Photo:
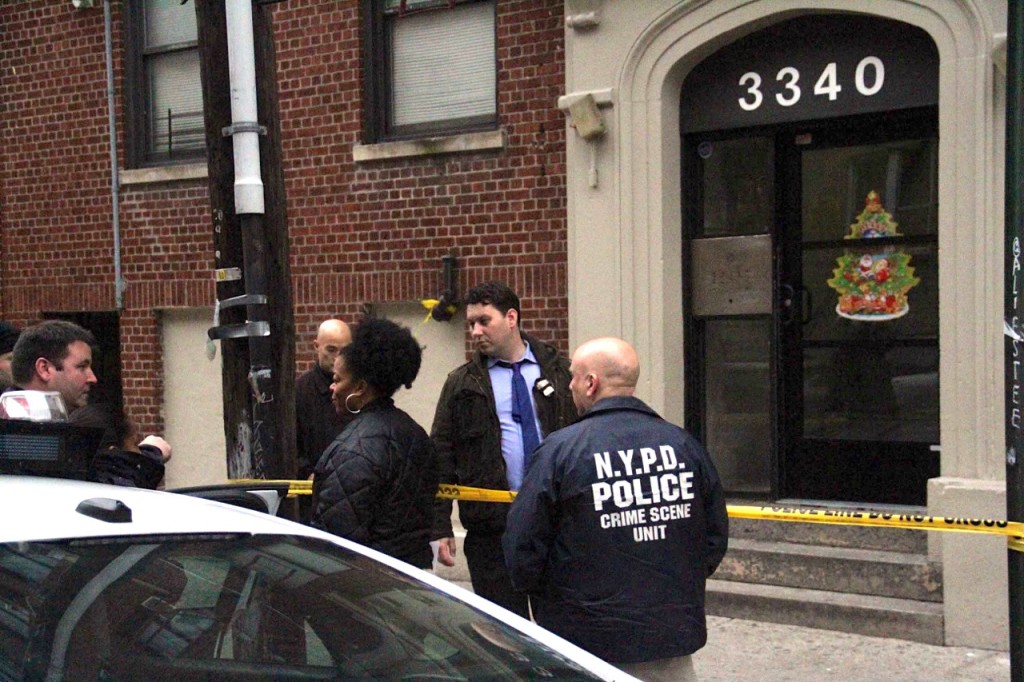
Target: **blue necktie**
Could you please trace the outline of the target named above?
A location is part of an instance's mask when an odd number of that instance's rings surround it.
[[[536,422],[528,389],[520,368],[522,361],[515,363],[499,362],[499,366],[508,367],[513,370],[512,383],[512,419],[521,426],[523,446],[523,459],[524,475],[528,465],[530,455],[540,444]]]

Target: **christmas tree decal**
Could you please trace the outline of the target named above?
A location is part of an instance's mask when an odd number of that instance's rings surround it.
[[[841,317],[861,321],[884,321],[901,317],[909,311],[908,291],[921,281],[914,276],[914,268],[909,265],[911,256],[902,251],[867,253],[853,253],[848,251],[836,260],[837,266],[827,284],[838,292],[839,298],[836,311]],[[877,192],[871,191],[867,196],[864,209],[859,215],[845,239],[868,239],[901,236],[896,229],[898,225],[884,208]]]

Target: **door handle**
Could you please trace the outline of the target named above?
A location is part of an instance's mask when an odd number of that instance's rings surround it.
[[[800,316],[802,325],[806,325],[811,321],[812,315],[812,296],[810,291],[806,286],[800,285],[800,291],[802,300],[801,305]]]
[[[796,292],[793,286],[786,284],[781,284],[779,288],[781,296],[780,299],[779,316],[782,323],[787,325],[793,322],[795,315],[795,304]]]
[[[780,292],[780,318],[783,324],[789,324],[798,318],[802,326],[810,322],[812,316],[813,304],[811,293],[807,287],[800,285],[798,288],[788,284],[781,284],[779,288]]]

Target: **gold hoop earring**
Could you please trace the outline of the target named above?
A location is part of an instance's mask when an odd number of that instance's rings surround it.
[[[350,394],[345,398],[344,405],[347,411],[353,415],[361,413],[361,408],[354,410],[349,406],[349,400],[357,395],[353,393],[354,394]]]

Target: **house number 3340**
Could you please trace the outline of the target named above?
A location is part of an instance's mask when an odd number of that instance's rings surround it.
[[[853,75],[854,85],[857,92],[864,96],[876,95],[883,87],[885,78],[885,69],[882,60],[874,56],[866,56],[859,62]],[[773,95],[778,104],[784,107],[794,106],[800,101],[803,93],[800,83],[801,75],[797,68],[786,66],[779,70],[775,78],[782,90]],[[742,75],[739,80],[739,85],[745,88],[745,94],[738,99],[739,106],[746,111],[754,111],[762,105],[765,96],[762,91],[763,79],[757,72],[751,71]],[[814,96],[825,96],[832,102],[839,97],[843,89],[835,61],[827,64],[816,80],[812,91]]]

